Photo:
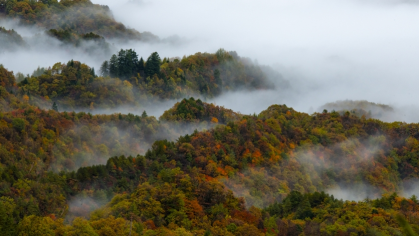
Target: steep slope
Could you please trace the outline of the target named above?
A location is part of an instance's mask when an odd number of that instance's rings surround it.
[[[71,0],[53,1],[6,1],[4,10],[8,18],[20,20],[22,24],[31,25],[36,25],[46,29],[67,30],[71,30],[80,34],[86,34],[91,32],[109,38],[116,38],[126,40],[130,39],[139,40],[158,40],[157,37],[149,33],[140,33],[133,29],[128,29],[121,23],[115,21],[108,7],[92,3],[90,0]]]

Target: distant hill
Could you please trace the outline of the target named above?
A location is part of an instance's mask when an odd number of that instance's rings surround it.
[[[116,21],[113,17],[109,7],[101,5],[95,4],[88,0],[69,0],[53,1],[6,1],[4,10],[8,18],[13,19],[19,19],[22,24],[29,25],[36,25],[44,28],[48,30],[53,29],[61,31],[71,30],[79,34],[86,34],[92,32],[110,39],[115,38],[122,40],[157,40],[159,38],[147,32],[141,33],[134,29],[129,29],[121,23]]]
[[[17,32],[12,29],[7,29],[3,27],[0,27],[0,53],[7,51],[15,51],[18,49],[23,49],[27,46],[22,37]]]
[[[241,119],[242,115],[232,111],[232,110],[212,104],[204,103],[200,99],[196,100],[192,97],[188,99],[183,99],[182,101],[175,104],[174,107],[164,112],[162,116],[159,118],[161,121],[184,122],[189,122],[193,123],[206,121],[207,122],[216,123],[220,123],[225,124],[231,121],[235,121]]]
[[[367,118],[371,118],[382,119],[387,120],[390,116],[394,116],[395,111],[394,108],[388,105],[375,103],[364,100],[360,100],[356,101],[352,100],[341,100],[343,101],[338,101],[326,104],[320,107],[319,112],[325,109],[329,111],[336,111],[342,114],[347,111],[359,117],[364,116]]]

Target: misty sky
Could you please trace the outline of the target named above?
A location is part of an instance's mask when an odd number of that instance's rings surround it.
[[[325,103],[345,99],[359,100],[364,99],[373,102],[405,107],[415,110],[419,94],[415,91],[419,84],[419,29],[416,25],[419,20],[419,1],[398,0],[262,0],[258,1],[236,0],[225,1],[217,0],[182,0],[174,1],[170,0],[136,1],[92,0],[93,3],[109,5],[116,19],[124,24],[141,32],[149,31],[163,39],[167,38],[169,43],[131,43],[122,45],[115,42],[114,47],[133,48],[142,56],[147,57],[151,52],[158,51],[161,57],[170,57],[188,55],[197,52],[214,52],[219,48],[237,52],[241,56],[250,57],[259,63],[272,66],[291,82],[292,89],[278,88],[274,91],[245,92],[230,94],[214,100],[217,104],[246,113],[260,112],[271,104],[286,104],[298,110],[307,112],[314,111]],[[38,66],[50,66],[59,61],[65,62],[71,59],[80,60],[98,68],[102,60],[73,52],[56,50],[45,50],[41,53],[22,52],[11,54],[0,54],[0,62],[10,69],[29,73]],[[404,120],[419,122],[415,112]]]

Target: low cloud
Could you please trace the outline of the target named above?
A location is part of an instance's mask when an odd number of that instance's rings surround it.
[[[338,184],[336,187],[328,189],[325,192],[329,194],[334,196],[337,199],[353,201],[363,201],[367,199],[373,199],[380,198],[383,192],[382,190],[374,186],[364,183],[356,183],[358,184],[354,184],[346,186],[344,185],[346,184]]]
[[[419,61],[416,56],[419,52],[415,45],[419,38],[413,22],[419,21],[419,7],[417,1],[401,0],[369,0],[365,1],[355,0],[334,1],[330,0],[312,1],[308,0],[286,1],[273,1],[265,0],[257,2],[245,1],[200,1],[184,0],[175,2],[167,0],[143,1],[137,6],[124,1],[94,0],[94,2],[109,5],[116,19],[133,28],[150,31],[162,38],[178,35],[187,43],[181,43],[174,47],[169,44],[127,44],[142,55],[157,51],[163,56],[170,57],[188,55],[197,52],[214,52],[221,47],[273,67],[288,81],[290,86],[277,86],[275,91],[233,92],[214,100],[218,104],[246,114],[258,112],[273,104],[287,104],[299,111],[312,112],[324,104],[340,100],[366,100],[372,102],[386,104],[403,109],[414,106],[417,95],[415,89],[418,85],[419,72],[416,68]],[[419,122],[418,118],[403,116],[393,118],[398,120]],[[163,19],[153,21],[148,19]]]
[[[283,160],[276,166],[272,166],[268,168],[256,167],[246,169],[228,178],[220,179],[237,197],[244,197],[247,207],[254,206],[261,207],[265,207],[275,202],[280,202],[287,196],[290,191],[295,190],[304,193],[318,191],[324,191],[328,193],[333,194],[336,198],[346,200],[363,200],[367,198],[373,199],[380,197],[384,190],[378,186],[368,182],[368,177],[366,172],[372,168],[378,155],[385,151],[384,144],[385,136],[376,136],[363,141],[356,139],[350,139],[325,147],[318,145],[297,148],[291,156],[289,160]]]
[[[105,190],[85,190],[75,196],[70,198],[67,204],[69,208],[65,218],[65,221],[68,223],[72,222],[75,217],[83,217],[89,220],[90,216],[90,213],[99,208],[107,204],[112,198],[113,194],[109,194],[109,192]]]

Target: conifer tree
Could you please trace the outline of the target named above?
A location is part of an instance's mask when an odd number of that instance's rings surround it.
[[[145,110],[144,110],[141,116],[143,118],[149,117],[148,116]]]
[[[53,101],[52,110],[54,110],[58,112],[58,107],[56,103],[54,102]]]
[[[296,216],[294,216],[298,219],[304,219],[313,217],[313,215],[310,203],[307,197],[303,199],[303,200],[300,204],[298,208],[297,207]]]
[[[145,72],[146,76],[152,76],[155,74],[159,74],[160,70],[160,66],[161,60],[158,53],[156,52],[155,52],[151,54],[147,60],[145,67]]]
[[[142,72],[143,74],[145,69],[144,65],[144,61],[142,57],[141,57],[137,65],[137,70],[140,74]]]
[[[114,54],[113,54],[109,62],[109,75],[112,77],[118,77],[118,59],[116,55]]]
[[[126,58],[126,51],[122,49],[118,52],[117,60],[118,74],[118,75],[120,78],[125,77],[126,73],[127,75]]]
[[[101,66],[100,69],[100,74],[104,77],[110,76],[109,75],[109,63],[108,61],[104,61]]]

